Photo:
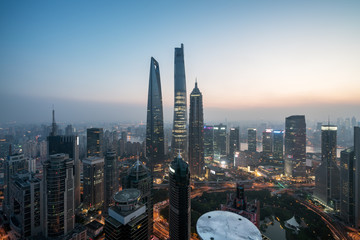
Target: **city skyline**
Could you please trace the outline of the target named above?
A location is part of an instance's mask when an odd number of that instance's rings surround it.
[[[215,2],[184,3],[175,7],[172,3],[144,3],[141,7],[135,3],[111,3],[107,5],[94,2],[40,2],[34,3],[1,2],[0,41],[1,56],[0,61],[0,108],[2,115],[0,122],[48,122],[48,113],[54,104],[58,113],[58,121],[146,121],[145,111],[147,98],[148,58],[154,56],[162,67],[164,122],[171,122],[173,109],[173,60],[172,49],[182,43],[186,46],[186,59],[185,63],[187,84],[193,85],[196,76],[204,94],[204,121],[229,121],[262,119],[281,120],[290,115],[303,114],[309,119],[326,120],[329,116],[334,120],[339,116],[354,116],[359,119],[360,115],[353,114],[360,106],[360,97],[357,93],[360,88],[359,75],[360,29],[356,23],[360,21],[358,13],[360,3],[356,1],[338,2],[329,0],[326,4],[310,1],[294,2],[278,1],[270,3],[264,2],[241,2],[229,1],[220,6]]]

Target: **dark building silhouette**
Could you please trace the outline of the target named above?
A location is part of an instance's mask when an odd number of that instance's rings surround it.
[[[83,204],[84,208],[98,209],[103,206],[104,198],[104,158],[102,157],[91,156],[83,160]]]
[[[284,136],[284,131],[282,130],[274,130],[273,133],[273,158],[275,162],[279,163],[283,163],[283,154]]]
[[[179,149],[181,154],[185,159],[188,157],[187,152],[187,117],[186,80],[185,74],[184,55],[184,48],[182,43],[180,48],[175,48],[174,69],[174,117],[173,122],[172,141],[172,145],[173,157],[177,156]]]
[[[44,176],[45,200],[44,204],[45,208],[45,237],[49,239],[56,238],[61,238],[74,229],[75,221],[74,186],[74,180],[73,176],[74,162],[67,154],[56,154],[48,156],[50,157],[44,164]]]
[[[354,220],[355,220],[354,216],[355,212],[355,175],[354,168],[355,158],[354,147],[341,151],[340,170],[340,215],[343,220],[352,226],[356,225]]]
[[[204,135],[203,108],[202,95],[200,91],[197,86],[197,81],[195,87],[190,95],[189,133],[189,159],[190,171],[192,176],[202,176],[204,172]]]
[[[105,238],[108,240],[148,240],[150,236],[148,236],[148,217],[146,213],[146,206],[140,203],[139,201],[141,198],[141,192],[137,189],[125,189],[115,194],[114,199],[116,205],[108,209],[109,215],[105,220],[104,233],[105,231]]]
[[[239,128],[237,127],[232,127],[234,128],[230,128],[229,141],[229,154],[232,160],[234,157],[235,150],[236,151],[240,151],[240,141]]]
[[[214,160],[216,161],[220,161],[221,158],[226,156],[226,145],[227,129],[226,125],[220,124],[218,125],[214,125],[213,130],[214,134],[213,141]]]
[[[248,131],[248,151],[252,152],[256,152],[257,139],[256,134],[257,136],[257,130],[254,128],[249,128]]]
[[[103,128],[90,128],[88,129],[87,130],[87,155],[88,157],[92,156],[103,157]]]
[[[122,184],[124,189],[130,188],[134,188],[140,190],[141,194],[141,198],[140,202],[146,206],[146,211],[148,218],[148,235],[151,236],[153,232],[153,201],[152,199],[153,181],[150,170],[146,168],[142,162],[138,159],[135,163],[129,170],[127,175],[123,178]]]
[[[169,169],[169,227],[170,239],[175,240],[186,240],[190,239],[191,212],[190,185],[190,172],[187,163],[183,160],[179,154],[171,163]]]
[[[262,155],[264,161],[267,162],[271,162],[273,158],[273,130],[271,129],[266,129],[262,134],[262,144],[263,148]]]
[[[332,207],[337,208],[336,204],[339,200],[340,196],[339,194],[340,186],[340,172],[338,167],[336,163],[337,135],[337,127],[332,125],[323,125],[321,128],[321,165],[316,169],[315,176],[316,181],[314,195],[325,204]]]
[[[354,145],[355,161],[354,165],[355,173],[355,227],[359,229],[360,229],[360,127],[356,126],[354,128]]]
[[[81,168],[80,170],[79,147],[79,137],[75,135],[57,135],[57,126],[55,120],[55,113],[53,109],[53,117],[52,130],[50,134],[47,138],[48,148],[48,156],[51,155],[63,153],[68,155],[74,162],[74,178],[75,190],[74,194],[75,198],[75,208],[79,207],[81,202],[80,195],[80,176]]]
[[[162,163],[164,160],[164,137],[163,114],[162,95],[161,90],[160,71],[158,62],[153,58],[151,58],[150,70],[149,83],[148,96],[147,115],[146,138],[146,156],[149,160],[151,165],[151,169],[153,169],[154,165],[158,163]]]
[[[213,129],[214,127],[210,125],[205,125],[203,131],[204,129],[204,157],[213,159],[214,149],[214,131]]]
[[[286,118],[285,125],[285,164],[284,168],[286,176],[291,177],[305,177],[306,147],[306,130],[305,115],[295,115]]]
[[[109,207],[113,206],[114,202],[113,197],[116,192],[118,192],[119,186],[117,167],[117,157],[115,152],[111,151],[110,151],[105,154],[104,174],[104,210],[107,211]]]

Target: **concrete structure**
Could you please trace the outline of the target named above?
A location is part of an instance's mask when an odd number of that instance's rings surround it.
[[[262,236],[260,232],[254,224],[244,217],[234,213],[226,211],[212,211],[202,215],[198,220],[196,225],[196,229],[199,236],[201,240],[214,240],[218,239],[225,240],[246,240],[250,239],[255,240],[261,240]]]

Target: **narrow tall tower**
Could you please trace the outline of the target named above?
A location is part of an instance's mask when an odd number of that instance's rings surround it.
[[[190,174],[188,164],[183,160],[179,154],[171,163],[169,170],[169,184],[170,182],[169,191],[169,224],[170,240],[190,240],[191,209],[190,188]]]
[[[56,136],[57,134],[57,126],[55,120],[55,111],[53,108],[52,113],[52,130],[50,134],[50,136]]]
[[[200,176],[203,174],[204,162],[204,134],[203,127],[204,129],[203,114],[203,106],[202,95],[200,91],[197,86],[197,81],[195,87],[190,95],[189,133],[189,159],[190,171],[192,175]]]
[[[181,44],[181,48],[175,48],[174,71],[174,116],[172,138],[172,148],[174,158],[178,153],[180,149],[180,155],[184,156],[186,161],[187,156],[187,112],[186,89],[185,67],[184,62],[184,51],[183,44]]]
[[[146,155],[149,160],[151,165],[151,169],[153,169],[154,164],[161,163],[164,159],[164,137],[163,116],[163,112],[162,97],[160,77],[160,71],[158,62],[153,58],[151,58],[148,96],[147,115],[146,138]]]

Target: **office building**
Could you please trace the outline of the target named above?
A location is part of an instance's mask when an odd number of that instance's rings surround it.
[[[108,151],[105,156],[104,171],[104,210],[107,211],[110,206],[113,206],[114,202],[113,197],[116,192],[118,192],[119,186],[118,176],[117,159],[116,153],[112,151]]]
[[[174,116],[173,120],[172,143],[171,148],[172,146],[173,157],[177,156],[178,152],[183,156],[186,161],[188,156],[187,153],[187,101],[185,69],[184,60],[184,48],[182,43],[180,48],[175,48],[174,69]]]
[[[122,185],[124,189],[132,188],[140,190],[141,194],[141,198],[140,202],[145,205],[148,218],[148,235],[151,236],[153,231],[153,202],[152,197],[153,197],[152,193],[153,187],[153,179],[151,175],[151,171],[138,159],[135,163],[129,170],[127,174],[122,181]]]
[[[214,161],[218,161],[218,163],[221,159],[221,158],[226,156],[226,145],[227,129],[226,125],[220,124],[218,125],[214,125],[213,129],[214,135],[213,139],[214,139],[213,143],[214,155]]]
[[[202,95],[198,87],[197,88],[197,81],[193,90],[190,95],[190,103],[189,126],[189,152],[188,150],[189,156],[189,161],[190,171],[192,176],[202,176],[204,172],[204,134],[203,127],[204,129],[203,112],[203,108]]]
[[[354,128],[354,145],[355,161],[354,165],[355,173],[355,192],[354,190],[355,196],[355,223],[355,227],[360,230],[360,127],[356,126]]]
[[[17,239],[25,239],[36,236],[42,233],[43,227],[43,216],[42,212],[43,206],[43,187],[41,179],[34,176],[35,175],[25,170],[23,170],[11,176],[11,184],[9,185],[10,191],[10,213],[11,211],[10,220],[11,236]]]
[[[209,125],[205,125],[203,130],[204,132],[204,157],[208,159],[213,159],[214,147],[214,127]]]
[[[8,219],[11,214],[10,203],[11,205],[11,201],[10,187],[12,179],[11,177],[15,175],[20,172],[24,171],[28,169],[28,160],[29,159],[25,158],[24,154],[20,154],[16,153],[18,154],[13,154],[8,156],[4,164],[4,195],[3,210]]]
[[[305,177],[306,171],[305,165],[306,159],[306,130],[305,115],[293,115],[295,116],[290,116],[286,118],[285,125],[285,162],[284,171],[286,176],[291,177]]]
[[[262,144],[263,148],[262,155],[263,161],[268,162],[272,162],[273,156],[273,130],[271,129],[266,129],[262,134]]]
[[[171,163],[169,169],[169,227],[170,239],[175,240],[190,240],[191,211],[190,186],[190,172],[187,163],[183,160],[179,154]]]
[[[103,128],[90,128],[88,129],[87,130],[87,156],[90,157],[90,156],[103,157]]]
[[[234,158],[234,154],[236,151],[240,151],[240,141],[239,128],[237,127],[232,127],[231,129],[230,127],[229,142],[229,155],[231,158],[232,159]]]
[[[115,206],[108,209],[109,215],[105,220],[104,233],[105,231],[105,238],[108,240],[148,240],[150,236],[148,236],[148,217],[146,213],[146,206],[140,203],[141,196],[141,192],[137,189],[125,189],[119,192],[114,195]]]
[[[100,208],[103,204],[104,200],[104,157],[97,157],[93,156],[87,158],[83,160],[83,207],[86,209],[96,209]]]
[[[348,224],[354,227],[355,221],[354,223],[355,203],[355,182],[354,165],[355,157],[354,148],[348,148],[342,151],[341,150],[340,169],[340,215],[343,220]]]
[[[248,131],[248,151],[252,152],[256,152],[257,140],[257,130],[254,128],[249,128]]]
[[[146,156],[149,160],[151,165],[151,170],[153,169],[154,165],[159,163],[163,163],[164,159],[164,137],[163,114],[163,109],[161,88],[160,73],[159,65],[157,61],[153,58],[151,58],[150,71],[149,82],[148,97],[147,114],[146,137]]]
[[[282,164],[283,162],[283,154],[284,136],[284,131],[282,130],[274,130],[273,133],[273,161],[276,163]]]
[[[70,232],[74,229],[75,219],[74,189],[74,175],[73,171],[74,167],[74,161],[66,154],[55,154],[49,156],[49,160],[45,161],[43,170],[44,170],[43,178],[44,182],[44,192],[45,202],[44,200],[45,211],[44,215],[45,231],[44,236],[49,239],[61,238]]]
[[[334,208],[337,208],[337,203],[340,198],[340,171],[337,165],[336,160],[337,138],[337,127],[332,125],[323,125],[321,128],[321,165],[316,169],[315,176],[315,187],[314,196],[318,199],[325,204]]]

